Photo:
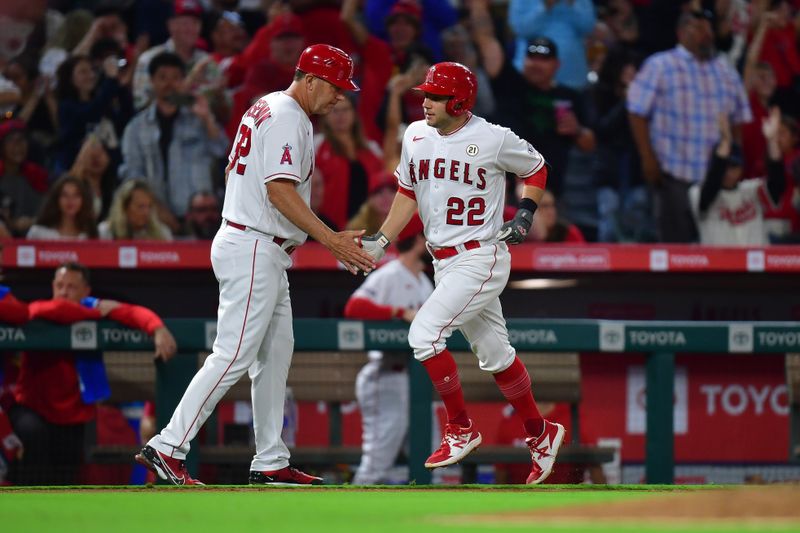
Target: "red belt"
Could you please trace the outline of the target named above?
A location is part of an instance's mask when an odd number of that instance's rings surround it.
[[[480,241],[473,240],[467,242],[462,245],[464,250],[461,250],[457,247],[453,247],[431,248],[431,253],[435,259],[440,260],[446,259],[452,257],[465,250],[470,250],[481,247]]]
[[[227,220],[226,224],[231,227],[241,231],[247,231],[247,226]],[[286,241],[286,239],[279,237],[273,236],[272,238],[274,243],[281,247]],[[284,249],[287,254],[291,254],[295,250],[296,246],[290,246]]]

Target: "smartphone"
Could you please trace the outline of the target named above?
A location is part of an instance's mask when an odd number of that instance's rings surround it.
[[[172,104],[176,106],[184,106],[189,107],[193,105],[195,101],[195,95],[188,93],[173,93],[167,97],[167,101]]]

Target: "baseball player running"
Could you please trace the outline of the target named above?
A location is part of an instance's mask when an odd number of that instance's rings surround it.
[[[314,166],[313,130],[309,115],[328,113],[343,97],[344,90],[360,90],[352,80],[353,60],[343,51],[323,43],[307,47],[299,58],[294,79],[287,90],[262,96],[242,117],[226,171],[226,191],[222,214],[223,222],[212,244],[211,262],[220,287],[217,330],[213,351],[187,388],[168,425],[136,455],[136,460],[173,484],[200,484],[188,474],[184,462],[190,443],[223,395],[247,370],[252,381],[252,399],[256,453],[250,466],[250,484],[319,484],[323,481],[289,466],[289,452],[281,438],[286,381],[293,351],[293,323],[286,270],[292,265],[290,253],[310,235],[325,246],[350,272],[370,271],[376,266],[371,256],[354,243],[364,231],[333,232],[315,216],[309,207],[311,177]]]
[[[362,454],[360,464],[353,479],[354,485],[369,485],[387,481],[387,476],[405,440],[409,422],[409,378],[407,370],[408,351],[392,352],[369,351],[369,361],[358,374],[355,389],[362,420]],[[412,323],[416,312],[433,291],[433,285],[424,273],[425,265],[423,258],[427,254],[420,218],[416,216],[398,236],[396,244],[400,257],[387,263],[371,274],[349,299],[344,311],[346,317],[365,320],[388,320],[395,317]]]
[[[435,291],[422,306],[410,326],[409,341],[417,360],[422,362],[445,405],[448,419],[441,445],[424,464],[431,469],[457,463],[480,445],[482,438],[467,413],[456,364],[445,343],[455,329],[460,329],[480,362],[480,368],[492,373],[501,391],[523,421],[533,462],[527,484],[540,483],[549,475],[565,433],[563,426],[543,419],[533,398],[529,374],[510,344],[499,298],[510,276],[510,254],[506,243],[517,244],[523,241],[531,225],[533,214],[543,193],[547,174],[544,160],[534,147],[506,128],[497,126],[469,113],[476,99],[477,85],[475,74],[459,63],[446,62],[433,65],[417,90],[424,92],[424,120],[412,123],[404,134],[400,164],[395,172],[400,186],[389,214],[379,233],[362,239],[362,246],[378,260],[418,207],[434,263]],[[506,172],[514,173],[525,181],[523,196],[514,219],[506,223],[502,222]]]

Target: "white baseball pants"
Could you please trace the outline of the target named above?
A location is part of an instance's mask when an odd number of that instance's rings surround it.
[[[434,260],[435,276],[435,290],[420,309],[411,325],[408,339],[417,360],[423,361],[443,351],[447,340],[455,329],[461,330],[479,360],[481,369],[493,373],[499,372],[509,367],[514,361],[515,351],[508,341],[508,333],[499,298],[507,283],[510,273],[511,256],[505,243],[496,243],[466,251],[444,260]]]
[[[286,383],[294,346],[292,314],[286,270],[291,266],[291,259],[270,237],[249,229],[242,231],[223,224],[214,239],[211,251],[212,266],[220,288],[217,331],[212,353],[190,383],[168,425],[147,444],[176,459],[184,459],[189,452],[190,443],[224,394],[247,370],[252,381],[252,397],[256,453],[251,465],[253,471],[276,470],[288,466],[290,453],[281,438]]]

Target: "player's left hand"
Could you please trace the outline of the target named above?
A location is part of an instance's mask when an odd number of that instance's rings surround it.
[[[386,249],[390,243],[389,241],[383,233],[380,231],[372,235],[364,236],[360,240],[360,244],[363,249],[372,256],[376,263],[380,261],[386,253]]]
[[[177,344],[171,332],[165,327],[162,327],[154,331],[155,357],[165,362],[172,358],[175,354],[177,350]]]
[[[513,219],[502,225],[496,236],[499,241],[514,244],[520,244],[525,240],[532,224],[533,216],[533,212],[527,209],[519,209],[516,213]]]

